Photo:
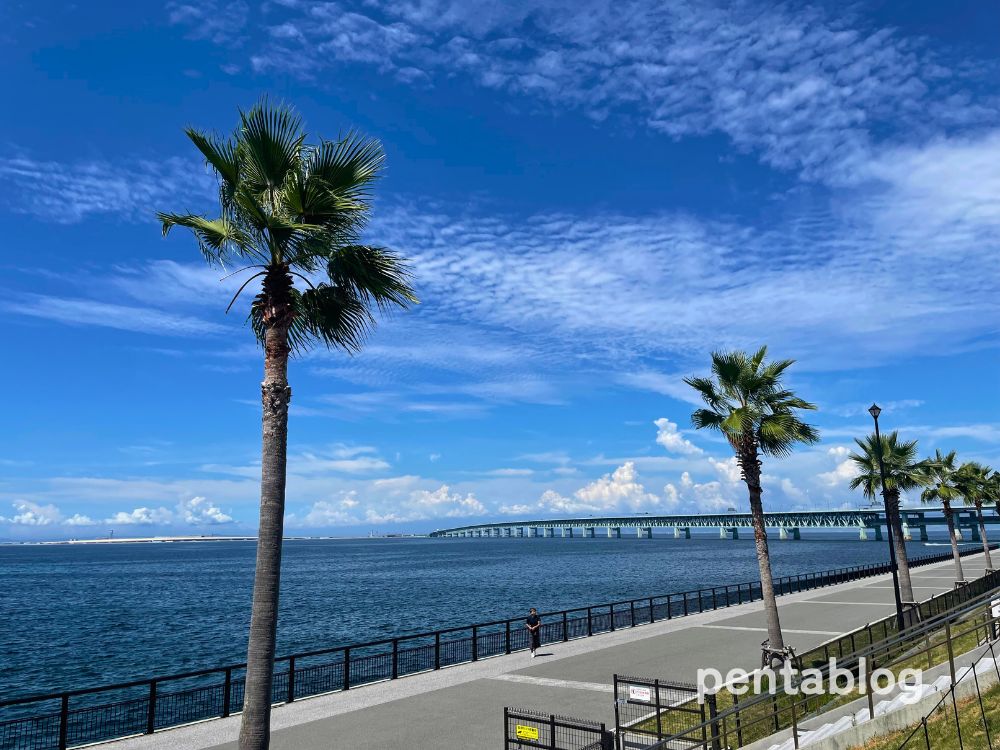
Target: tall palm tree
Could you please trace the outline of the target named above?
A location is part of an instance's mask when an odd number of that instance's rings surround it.
[[[762,504],[761,455],[780,457],[789,455],[796,443],[812,444],[819,441],[817,429],[801,421],[797,414],[801,410],[815,410],[815,405],[805,401],[783,386],[781,378],[795,360],[765,362],[767,347],[761,347],[753,356],[741,351],[712,353],[711,378],[695,377],[685,378],[685,382],[697,391],[708,407],[696,410],[691,416],[694,427],[718,430],[725,436],[733,449],[748,491],[770,646],[779,649],[784,647],[773,585],[766,530]]]
[[[993,471],[990,467],[974,462],[964,462],[955,473],[955,483],[958,491],[966,505],[971,505],[975,507],[986,563],[986,571],[990,573],[993,569],[989,543],[987,536],[982,510],[984,502],[994,502],[1000,498],[1000,473]]]
[[[220,216],[212,219],[190,214],[159,213],[164,236],[176,225],[192,231],[208,264],[225,267],[235,264],[251,272],[229,307],[250,283],[260,278],[259,290],[250,305],[249,322],[263,348],[264,360],[260,518],[246,674],[245,694],[239,744],[240,750],[265,750],[269,742],[269,726],[278,608],[286,477],[287,422],[291,391],[286,377],[289,354],[314,343],[355,353],[376,322],[371,308],[405,307],[416,301],[405,261],[387,249],[362,244],[361,234],[370,211],[371,189],[383,166],[384,154],[380,142],[353,134],[339,140],[307,145],[300,119],[288,106],[271,104],[265,99],[246,112],[240,112],[240,123],[228,139],[189,128],[185,132],[219,179]]]
[[[861,452],[848,455],[858,473],[849,485],[851,489],[862,488],[865,497],[876,501],[882,488],[878,457],[881,452],[886,475],[884,500],[887,523],[892,525],[894,549],[896,554],[901,597],[906,602],[914,601],[913,592],[899,510],[900,493],[909,491],[926,486],[928,480],[923,464],[916,459],[918,441],[900,442],[897,430],[881,436],[881,446],[877,442],[874,433],[855,441]]]
[[[955,567],[957,581],[964,581],[964,574],[955,531],[954,516],[951,503],[962,495],[956,483],[955,450],[945,454],[936,449],[935,457],[924,462],[925,470],[929,484],[920,495],[924,503],[940,503],[946,520]]]

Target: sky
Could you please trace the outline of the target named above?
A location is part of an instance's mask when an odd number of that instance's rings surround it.
[[[859,507],[846,454],[872,427],[865,407],[877,400],[883,428],[917,440],[922,454],[941,449],[1000,467],[1000,353],[1000,122],[999,5],[988,3],[617,2],[344,1],[69,3],[13,1],[0,6],[0,48],[7,106],[0,122],[0,307],[5,319],[0,477],[0,540],[254,533],[257,516],[262,358],[240,308],[224,311],[240,280],[205,265],[189,235],[160,236],[156,211],[214,213],[215,182],[182,132],[187,125],[226,134],[262,94],[295,105],[313,142],[355,130],[382,140],[388,156],[367,237],[408,257],[422,304],[384,319],[359,356],[314,349],[292,361],[286,534],[306,535],[422,532],[484,520],[746,509],[746,491],[726,442],[690,427],[697,399],[681,378],[707,373],[711,351],[767,345],[772,357],[796,359],[787,383],[819,409],[809,416],[823,442],[764,463],[765,506],[774,509]]]

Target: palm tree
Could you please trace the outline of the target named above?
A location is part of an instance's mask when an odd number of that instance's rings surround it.
[[[971,505],[975,507],[986,563],[986,573],[993,570],[990,548],[982,512],[984,502],[994,502],[1000,498],[1000,473],[993,471],[990,467],[974,462],[966,462],[961,465],[955,474],[955,483],[958,491],[966,505]]]
[[[159,214],[164,236],[176,225],[191,230],[208,264],[223,267],[238,263],[251,272],[229,307],[251,282],[260,278],[260,288],[250,305],[249,322],[264,352],[260,518],[246,674],[245,694],[239,744],[240,750],[263,750],[268,747],[285,501],[288,408],[292,394],[286,377],[289,354],[315,343],[355,353],[376,322],[371,308],[405,307],[416,301],[405,261],[388,250],[362,244],[361,234],[369,214],[371,187],[383,168],[384,154],[379,141],[351,134],[341,139],[306,146],[300,119],[288,106],[273,106],[265,99],[240,116],[240,124],[229,139],[188,128],[185,132],[218,177],[220,216],[212,219],[190,214]]]
[[[887,521],[892,527],[894,548],[896,554],[901,597],[906,602],[914,602],[913,593],[899,511],[899,494],[925,486],[928,480],[922,463],[916,461],[917,441],[901,442],[896,431],[881,435],[881,447],[872,433],[862,440],[854,439],[861,452],[848,455],[859,474],[849,483],[852,490],[861,487],[866,498],[876,500],[882,487],[878,457],[881,452],[886,475],[886,486],[883,496]]]
[[[796,443],[814,444],[819,440],[819,431],[799,419],[797,411],[817,408],[783,387],[780,379],[795,360],[784,360],[765,363],[767,348],[762,346],[753,356],[741,351],[712,353],[712,378],[686,377],[685,382],[699,392],[708,407],[696,410],[691,416],[695,428],[717,429],[725,436],[733,449],[748,490],[770,645],[777,650],[784,647],[774,592],[762,501],[761,470],[761,455],[780,457],[789,455]]]
[[[964,574],[956,536],[953,512],[951,505],[952,501],[960,497],[961,493],[956,483],[955,450],[943,455],[940,450],[936,450],[935,457],[924,462],[925,470],[929,485],[921,494],[922,501],[926,503],[941,503],[946,521],[956,572],[956,581],[964,581]]]

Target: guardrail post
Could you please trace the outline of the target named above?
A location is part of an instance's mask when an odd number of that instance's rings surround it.
[[[440,669],[440,632],[435,632],[434,660],[434,669],[436,670]]]
[[[635,612],[635,604],[634,600],[630,602],[630,609],[631,623],[631,627],[636,627]]]
[[[612,632],[615,630],[614,611],[614,605],[613,603],[609,605],[609,615],[610,629]]]
[[[715,694],[708,694],[706,700],[709,714],[710,726],[711,750],[721,750],[721,741],[719,727],[717,705],[717,699]]]
[[[654,604],[653,599],[651,596],[648,601],[649,605],[649,622],[652,623],[655,621],[654,616]]]
[[[472,662],[478,661],[478,628],[474,625],[472,628],[472,635],[471,658]]]
[[[556,742],[556,731],[555,716],[550,713],[549,728],[549,746],[550,750],[556,750],[557,747]]]
[[[68,694],[63,694],[61,698],[59,733],[59,750],[66,750],[67,746],[68,722],[68,710],[69,698]]]
[[[294,702],[295,678],[295,656],[290,656],[289,661],[288,681],[287,690],[287,695],[286,702],[289,703]]]
[[[350,689],[350,648],[345,648],[343,658],[343,690],[346,691]]]
[[[509,620],[505,622],[505,654],[511,654],[511,626]]]
[[[568,615],[566,611],[563,611],[562,615],[563,629],[563,640],[564,642],[568,641]]]
[[[231,712],[231,698],[232,676],[232,669],[228,667],[225,670],[223,703],[222,716],[224,718],[229,716]]]
[[[592,608],[588,607],[587,610],[587,633],[588,637],[593,636],[592,619]]]
[[[392,654],[391,675],[391,679],[398,679],[398,660],[399,644],[398,639],[394,638],[392,644]]]
[[[149,692],[147,716],[146,734],[152,734],[155,730],[156,704],[157,696],[157,686],[155,680],[151,680],[149,684]]]

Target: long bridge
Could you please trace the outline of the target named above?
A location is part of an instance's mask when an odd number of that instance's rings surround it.
[[[674,538],[690,538],[692,528],[718,528],[720,537],[738,539],[740,529],[752,528],[752,517],[750,513],[730,512],[711,514],[651,515],[617,516],[518,521],[478,524],[434,531],[429,536],[439,538],[498,537],[555,537],[557,530],[562,537],[574,537],[578,530],[583,537],[595,538],[598,529],[606,529],[608,537],[621,538],[623,529],[634,529],[639,538],[652,538],[654,528],[673,528]],[[868,539],[871,532],[877,540],[883,539],[882,530],[886,523],[885,511],[877,509],[831,510],[768,512],[764,513],[766,526],[778,530],[781,539],[799,539],[802,528],[857,528],[862,541]],[[912,540],[915,529],[921,541],[927,541],[929,526],[947,527],[942,511],[926,508],[900,508],[904,538]],[[968,530],[971,540],[981,540],[976,510],[969,508],[955,508],[954,520],[958,537],[963,539],[963,529]],[[985,523],[992,525],[1000,523],[1000,516],[983,514]]]

